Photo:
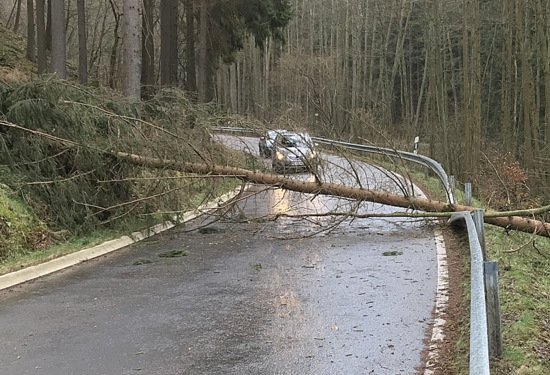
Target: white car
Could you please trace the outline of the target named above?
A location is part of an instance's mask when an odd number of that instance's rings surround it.
[[[273,170],[277,172],[283,172],[289,170],[302,170],[315,171],[318,164],[318,156],[313,141],[308,133],[300,133],[287,131],[278,133],[273,143],[272,164]]]

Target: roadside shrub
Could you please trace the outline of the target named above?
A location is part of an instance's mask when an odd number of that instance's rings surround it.
[[[524,170],[520,167],[520,163],[515,159],[511,153],[498,150],[494,150],[485,156],[481,163],[480,171],[477,182],[478,191],[477,192],[480,198],[487,202],[489,206],[504,210],[520,209],[529,208],[537,204],[530,196],[530,190],[527,184],[528,179]]]

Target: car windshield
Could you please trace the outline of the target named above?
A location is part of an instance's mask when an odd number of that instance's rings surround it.
[[[267,132],[267,138],[272,140],[276,138],[277,134],[277,132],[273,130]]]
[[[281,145],[285,147],[295,147],[304,146],[306,145],[303,139],[300,135],[296,134],[292,134],[290,135],[286,135],[281,137],[280,140]]]

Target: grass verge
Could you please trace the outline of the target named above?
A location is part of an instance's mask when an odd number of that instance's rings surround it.
[[[27,208],[22,204],[8,195],[5,190],[0,189],[0,225],[4,217],[4,213],[12,213],[12,217],[29,218],[25,220],[18,220],[16,230],[22,234],[16,237],[10,236],[10,252],[0,264],[0,275],[15,271],[27,267],[43,263],[80,250],[91,247],[136,231],[145,229],[159,223],[169,220],[167,215],[159,214],[131,217],[109,228],[98,228],[86,234],[55,243],[51,246],[39,248],[28,245],[28,238],[36,237],[38,233],[47,233],[46,227],[37,221]],[[188,209],[192,210],[236,188],[240,182],[234,179],[224,179],[222,183],[218,184],[215,189],[202,191],[189,198]],[[36,232],[37,225],[39,225],[40,231]],[[8,201],[7,205],[2,204]]]
[[[485,223],[486,243],[489,260],[499,262],[499,281],[502,331],[504,352],[502,358],[490,358],[491,375],[541,375],[550,374],[550,239],[521,232],[511,231]],[[455,344],[453,367],[455,375],[469,375],[469,316],[465,315],[459,323],[459,337]],[[444,194],[436,178],[425,179],[423,173],[412,171],[411,176],[436,199],[445,199]],[[469,248],[466,238],[458,249],[462,254],[464,272],[466,281],[463,286],[464,290],[464,305],[469,306],[470,283]],[[464,203],[464,193],[458,189],[454,195],[458,203]],[[487,208],[486,204],[474,199],[472,206],[482,208]]]

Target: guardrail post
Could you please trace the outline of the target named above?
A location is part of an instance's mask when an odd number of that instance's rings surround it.
[[[473,218],[478,238],[481,248],[484,262],[488,260],[488,256],[487,254],[485,237],[484,228],[484,223],[483,210],[475,210],[473,213]]]
[[[484,269],[485,294],[487,310],[487,328],[489,351],[489,355],[493,357],[502,357],[503,353],[502,335],[501,326],[501,317],[499,293],[498,272],[498,262],[484,262]]]
[[[470,182],[466,182],[468,183],[465,183],[465,202],[467,206],[471,206],[472,204],[472,185]]]

